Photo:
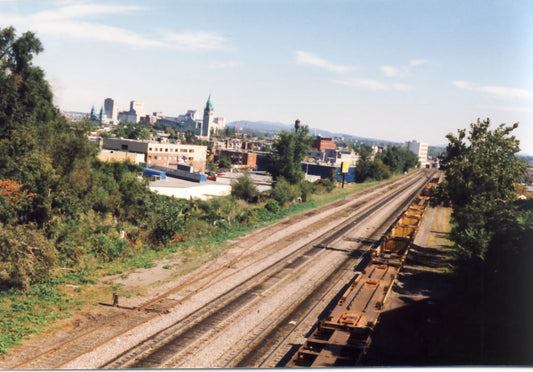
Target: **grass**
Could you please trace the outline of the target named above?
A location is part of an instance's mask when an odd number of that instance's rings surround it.
[[[127,277],[127,272],[139,268],[151,268],[158,259],[179,254],[184,258],[175,276],[179,276],[191,272],[203,264],[217,257],[232,245],[231,241],[241,237],[256,229],[270,225],[282,219],[298,215],[336,200],[386,181],[357,184],[345,184],[345,188],[337,187],[329,193],[312,195],[306,203],[293,204],[274,215],[270,215],[267,219],[233,227],[229,230],[213,234],[207,234],[181,242],[168,244],[155,250],[148,246],[137,248],[133,256],[120,260],[97,264],[97,270],[91,271],[65,272],[43,284],[34,285],[30,290],[24,293],[13,289],[0,292],[0,354],[6,354],[10,348],[21,343],[21,341],[50,328],[56,320],[70,317],[73,310],[79,310],[89,303],[94,303],[102,299],[109,299],[109,292],[121,288],[110,281],[107,286],[95,286],[102,275],[121,275],[121,279]],[[127,298],[131,297],[132,293],[123,293]],[[171,269],[168,264],[164,269]]]
[[[53,280],[43,284],[35,285],[28,291],[24,293],[13,290],[0,292],[0,354],[5,354],[12,347],[20,343],[22,339],[34,334],[38,333],[58,319],[66,318],[72,316],[68,310],[81,303],[76,297],[68,294],[60,289],[58,281]]]

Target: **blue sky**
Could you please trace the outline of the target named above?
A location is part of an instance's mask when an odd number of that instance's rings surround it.
[[[34,62],[45,70],[54,92],[56,103],[64,110],[89,111],[93,104],[98,110],[107,96],[117,99],[121,109],[127,109],[130,100],[142,101],[147,111],[160,111],[169,116],[181,114],[190,109],[202,110],[210,93],[216,114],[230,121],[241,120],[292,123],[298,118],[310,127],[400,142],[414,139],[434,145],[446,144],[445,135],[481,118],[490,118],[493,124],[521,122],[516,133],[524,153],[533,153],[533,1],[351,0],[187,0],[109,1],[0,1],[0,27],[14,26],[19,34],[30,29],[41,39],[45,49]]]

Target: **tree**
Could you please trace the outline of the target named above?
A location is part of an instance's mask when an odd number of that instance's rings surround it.
[[[372,162],[371,158],[372,152],[372,146],[363,143],[358,146],[354,146],[354,150],[359,153],[359,159],[356,165],[355,173],[357,182],[363,182],[367,179],[371,177],[372,173]]]
[[[248,202],[257,202],[258,197],[259,193],[257,188],[253,180],[246,171],[242,176],[235,180],[231,182],[231,195],[232,195],[239,199],[242,199]]]
[[[111,132],[112,136],[118,137],[137,140],[150,140],[150,131],[147,124],[141,123],[134,123],[129,121],[127,122],[122,122],[115,126]]]
[[[486,331],[477,343],[485,350],[477,364],[491,364],[508,363],[530,365],[532,361],[530,350],[524,345],[531,345],[533,329],[530,319],[533,308],[528,294],[533,277],[531,270],[533,251],[531,244],[533,237],[533,200],[518,200],[514,191],[515,182],[520,181],[526,169],[526,164],[515,155],[519,150],[519,142],[511,133],[518,125],[507,126],[503,123],[491,131],[489,119],[483,121],[471,124],[468,133],[466,129],[458,130],[458,135],[447,134],[449,142],[445,154],[440,157],[441,167],[445,173],[445,178],[435,191],[439,201],[445,202],[453,208],[452,216],[453,224],[451,235],[456,254],[456,274],[467,301],[462,306],[461,311],[474,312],[481,323],[480,327]]]
[[[50,202],[48,193],[54,182],[54,172],[44,150],[45,145],[50,137],[48,129],[49,124],[57,115],[57,111],[53,106],[51,89],[44,78],[44,72],[39,68],[32,65],[32,57],[43,50],[41,43],[31,32],[27,32],[17,38],[14,28],[10,27],[0,30],[0,179],[16,181],[23,185],[23,189],[28,190],[35,194],[34,203],[29,219],[42,224],[50,218]]]
[[[490,120],[481,121],[478,119],[477,123],[470,124],[470,130],[467,138],[465,129],[458,130],[458,137],[450,133],[446,137],[449,141],[446,152],[440,159],[440,166],[447,176],[439,186],[439,194],[442,200],[449,202],[454,209],[460,208],[475,203],[489,203],[497,201],[506,201],[514,198],[514,185],[523,175],[527,170],[526,164],[515,155],[520,149],[518,140],[510,133],[518,127],[518,122],[507,128],[503,123],[494,130],[489,130]]]
[[[221,169],[231,169],[232,165],[231,160],[229,156],[224,154],[225,155],[221,155],[221,156],[218,163],[218,168]]]
[[[289,132],[285,131],[281,132],[278,139],[273,143],[273,150],[270,154],[270,159],[271,165],[269,171],[276,182],[281,177],[291,184],[299,184],[304,177],[304,173],[301,169],[301,163],[310,147],[312,142],[312,137],[308,135],[309,131],[308,126],[301,126],[298,130]]]
[[[403,173],[414,167],[418,165],[418,158],[416,154],[406,148],[402,148],[398,146],[388,146],[386,150],[376,156],[383,161],[383,164],[390,168],[390,172],[398,174]]]
[[[453,209],[453,218],[456,224],[452,230],[452,237],[455,243],[459,256],[465,260],[484,260],[500,225],[493,219],[504,210],[511,208],[510,203],[517,198],[514,192],[514,186],[521,178],[526,170],[526,164],[515,155],[519,150],[519,141],[510,133],[518,127],[518,123],[508,127],[504,124],[499,125],[495,130],[489,130],[490,124],[489,118],[482,122],[478,119],[477,123],[471,123],[468,135],[465,129],[459,130],[457,137],[450,133],[446,136],[449,141],[446,152],[440,159],[441,168],[445,173],[445,178],[437,188],[436,193],[438,200],[450,205]]]

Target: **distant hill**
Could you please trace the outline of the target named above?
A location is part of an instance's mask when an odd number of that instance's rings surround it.
[[[238,127],[241,132],[246,124],[246,132],[250,133],[251,131],[267,133],[278,133],[281,131],[289,131],[294,128],[294,124],[286,124],[277,122],[259,121],[252,121],[240,120],[228,123],[227,126],[232,127]],[[311,135],[320,135],[324,137],[344,138],[348,142],[360,141],[362,142],[383,145],[392,144],[399,145],[403,143],[399,142],[396,142],[373,138],[362,137],[336,132],[332,132],[322,129],[309,127],[309,131]]]

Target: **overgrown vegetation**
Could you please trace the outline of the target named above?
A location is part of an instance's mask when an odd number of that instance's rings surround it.
[[[98,148],[87,140],[87,135],[95,126],[88,120],[70,124],[53,106],[52,95],[41,69],[31,64],[33,56],[43,50],[39,40],[30,31],[18,37],[13,28],[0,29],[0,193],[0,353],[4,353],[22,338],[35,333],[57,318],[69,316],[68,311],[81,306],[86,284],[95,284],[101,275],[122,273],[129,268],[150,268],[156,258],[176,252],[193,255],[195,251],[212,256],[221,250],[224,242],[254,228],[312,207],[329,200],[321,196],[307,203],[291,203],[296,199],[308,200],[313,191],[335,190],[331,185],[313,185],[300,180],[295,186],[279,178],[270,198],[266,195],[260,196],[246,178],[237,181],[236,195],[208,200],[178,200],[150,192],[145,181],[137,175],[142,169],[131,163],[103,163],[96,158]],[[136,138],[142,127],[127,124],[117,127],[117,135]]]
[[[373,157],[371,145],[362,143],[354,149],[359,153],[360,158],[357,164],[356,173],[356,180],[361,183],[368,179],[375,180],[381,180],[390,178],[394,174],[401,174],[418,165],[418,156],[408,149],[393,145],[387,147],[384,151],[376,153]]]
[[[533,307],[528,295],[533,277],[531,267],[533,260],[533,200],[519,200],[515,185],[523,180],[527,165],[515,155],[519,150],[519,142],[511,133],[519,124],[508,126],[502,124],[492,131],[488,119],[470,125],[470,131],[459,130],[457,136],[451,134],[447,135],[449,142],[446,153],[441,157],[441,166],[445,173],[445,178],[436,191],[437,200],[453,207],[453,226],[451,234],[456,254],[456,273],[461,290],[465,292],[464,312],[478,317],[481,328],[481,335],[479,360],[471,362],[475,364],[533,364],[533,358],[526,344],[531,346],[533,329],[530,317]]]

